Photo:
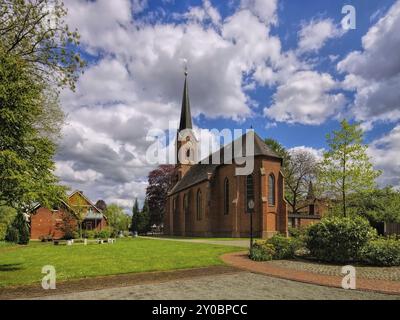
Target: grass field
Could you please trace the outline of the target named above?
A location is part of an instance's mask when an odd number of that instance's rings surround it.
[[[224,253],[244,250],[240,248],[217,245],[155,240],[137,238],[135,239],[120,239],[115,244],[91,245],[55,246],[50,243],[31,242],[28,246],[21,246],[0,244],[0,287],[39,283],[44,275],[40,273],[44,265],[52,265],[56,268],[57,281],[80,278],[118,274],[179,269],[201,267],[224,264],[218,257]]]

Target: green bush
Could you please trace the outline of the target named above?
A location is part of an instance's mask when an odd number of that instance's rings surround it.
[[[100,231],[97,231],[95,234],[95,238],[106,239],[111,237],[111,230],[108,228],[106,228]]]
[[[96,234],[96,231],[94,230],[85,230],[83,233],[83,238],[92,239],[94,239]]]
[[[300,247],[299,242],[298,240],[293,238],[289,238],[279,234],[275,235],[266,241],[266,243],[270,244],[274,247],[275,251],[274,256],[273,254],[273,259],[279,260],[284,259],[290,259],[294,257],[295,253],[296,250]]]
[[[260,241],[254,243],[252,248],[249,253],[249,258],[255,261],[268,261],[272,260],[274,255],[275,255],[275,250],[273,246],[274,245],[269,244],[264,241]]]
[[[368,241],[374,239],[377,235],[376,230],[371,227],[368,221],[360,217],[356,216],[354,217],[329,217],[324,219],[320,222],[309,227],[307,233],[305,241],[306,246],[310,251],[311,255],[320,260],[328,262],[344,262],[355,261],[359,259],[361,250]]]
[[[375,240],[369,241],[364,247],[361,252],[362,261],[368,264],[379,266],[400,266],[400,240],[396,240],[395,238],[380,238]]]
[[[18,230],[14,227],[13,226],[9,226],[6,233],[5,240],[8,242],[15,243],[19,243],[19,234]]]

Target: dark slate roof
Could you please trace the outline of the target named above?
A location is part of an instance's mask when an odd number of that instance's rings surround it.
[[[224,153],[228,151],[233,155],[232,151],[231,151],[235,144],[236,143],[232,142],[231,143],[223,147],[219,150],[221,159],[220,164],[203,164],[204,160],[192,166],[179,182],[170,190],[169,194],[173,194],[183,190],[198,183],[208,180],[210,174],[213,175],[218,167],[223,163],[224,157]],[[254,132],[254,156],[266,156],[276,158],[282,161],[282,158],[280,157],[266,145],[262,139]],[[250,133],[246,133],[234,141],[241,139],[243,151],[242,154],[243,154],[246,148],[246,140]],[[210,155],[208,163],[212,163],[212,155]]]
[[[183,94],[182,103],[181,116],[180,120],[179,131],[186,129],[192,129],[192,121],[191,114],[189,97],[187,81],[187,72],[185,72],[185,78]]]

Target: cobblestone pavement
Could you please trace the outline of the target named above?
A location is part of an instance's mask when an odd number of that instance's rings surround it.
[[[295,261],[276,261],[258,262],[250,260],[246,252],[235,252],[226,254],[222,256],[223,261],[229,265],[240,269],[265,275],[317,285],[322,285],[330,287],[337,287],[341,288],[343,277],[338,271],[338,266],[332,266],[319,264],[308,262],[299,263]],[[375,278],[362,278],[356,268],[356,286],[358,290],[373,291],[384,293],[395,294],[400,295],[400,281],[396,281],[376,278],[381,270],[379,269],[392,269],[390,268],[369,268],[373,270],[373,274],[364,272]],[[386,270],[387,276],[392,273]],[[321,273],[324,271],[332,274]],[[308,268],[311,270],[306,270]]]
[[[37,299],[81,300],[102,299],[127,299],[131,300],[150,299],[173,300],[177,299],[204,300],[214,299],[219,300],[242,299],[273,300],[286,300],[290,299],[301,300],[328,300],[333,299],[344,300],[367,300],[400,299],[400,296],[387,295],[370,292],[365,292],[326,287],[302,283],[260,275],[248,272],[239,272],[233,274],[206,276],[190,279],[177,280],[160,283],[147,284],[90,291],[65,294],[43,297]]]
[[[328,275],[335,276],[341,276],[341,269],[343,265],[330,265],[321,263],[306,261],[282,260],[277,261],[272,261],[267,263],[274,265],[278,267],[282,267],[302,271],[306,271],[315,273]],[[359,266],[355,265],[357,277],[368,279],[386,280],[395,281],[400,281],[400,267],[379,267]]]

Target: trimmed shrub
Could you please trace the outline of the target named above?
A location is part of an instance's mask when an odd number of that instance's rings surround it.
[[[83,233],[83,238],[92,239],[96,238],[95,237],[96,231],[94,230],[85,230]]]
[[[266,241],[267,244],[271,244],[274,247],[275,251],[274,256],[273,254],[273,259],[279,260],[284,259],[290,259],[294,257],[295,253],[296,250],[299,249],[300,245],[299,246],[299,241],[295,239],[289,238],[279,234],[275,235]]]
[[[97,231],[95,234],[95,238],[106,239],[111,237],[111,230],[108,228],[106,228],[100,231]]]
[[[310,254],[317,259],[328,262],[347,262],[359,260],[361,250],[367,242],[377,237],[376,230],[370,226],[369,222],[361,217],[356,216],[354,217],[329,217],[324,219],[320,222],[309,227],[307,233],[305,241],[306,247],[310,250]]]
[[[375,240],[369,241],[364,247],[361,252],[361,257],[363,262],[369,264],[379,266],[400,266],[400,241],[393,238],[380,238]]]
[[[15,243],[19,243],[19,234],[18,230],[14,227],[13,226],[9,226],[6,233],[5,240],[8,242]]]
[[[273,246],[274,245],[269,244],[264,241],[259,241],[261,242],[255,242],[252,249],[250,249],[249,258],[255,261],[268,261],[272,260],[274,255],[275,255],[275,250]]]

